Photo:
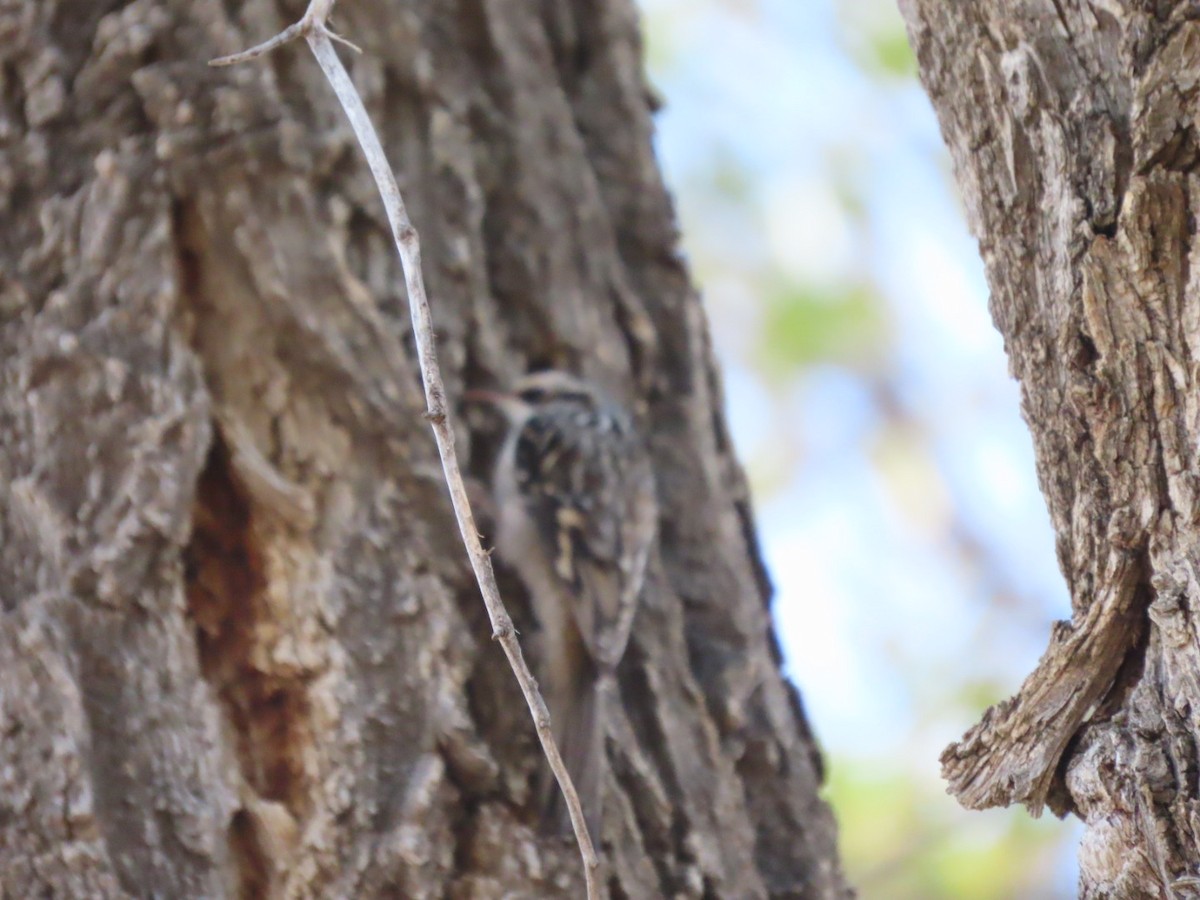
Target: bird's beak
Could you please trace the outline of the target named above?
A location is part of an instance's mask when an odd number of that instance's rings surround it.
[[[500,392],[487,389],[471,389],[464,392],[463,396],[463,400],[468,403],[480,403],[494,405],[498,405],[504,400],[506,396]]]
[[[463,393],[463,400],[468,403],[475,403],[487,405],[496,409],[509,419],[513,421],[517,420],[527,405],[517,396],[499,391],[487,389],[471,389]]]

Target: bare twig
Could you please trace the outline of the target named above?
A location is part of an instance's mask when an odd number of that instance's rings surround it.
[[[545,755],[564,795],[583,861],[589,900],[599,900],[598,857],[587,829],[579,798],[551,732],[549,712],[521,651],[511,619],[500,597],[488,551],[482,546],[454,448],[454,437],[445,397],[445,389],[436,354],[432,319],[421,268],[419,241],[376,132],[361,99],[331,43],[326,21],[336,0],[312,0],[302,19],[275,37],[247,51],[211,61],[210,65],[229,65],[253,59],[301,36],[305,37],[347,115],[380,191],[405,275],[411,315],[427,404],[426,417],[432,425],[459,529],[486,607],[495,639],[499,641],[516,676],[533,719]]]
[[[252,60],[305,35],[312,26],[306,17],[268,40],[239,53],[210,60],[209,65],[215,67],[225,67]]]

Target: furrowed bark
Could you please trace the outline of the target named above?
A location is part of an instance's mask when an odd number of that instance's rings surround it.
[[[14,896],[523,896],[580,896],[583,881],[574,845],[539,838],[529,790],[542,761],[521,696],[494,642],[459,541],[423,405],[399,260],[348,125],[302,46],[220,73],[204,63],[279,30],[304,10],[259,1],[240,5],[237,19],[216,0],[79,4],[45,0],[0,11],[0,460],[0,884]],[[640,412],[655,458],[664,513],[662,538],[619,688],[621,712],[609,738],[605,890],[612,896],[847,897],[836,858],[832,817],[817,796],[821,764],[797,698],[780,676],[743,481],[730,450],[702,311],[678,255],[674,217],[650,148],[651,118],[631,5],[470,1],[425,6],[358,0],[338,9],[338,28],[365,51],[348,59],[420,232],[448,400],[540,365],[564,365],[609,383]],[[476,476],[484,477],[497,435],[459,415],[456,443]],[[519,581],[499,571],[521,633],[536,634]]]
[[[1018,803],[1080,816],[1088,825],[1080,852],[1083,897],[1182,897],[1200,868],[1199,770],[1200,646],[1195,625],[1200,604],[1197,441],[1200,436],[1200,287],[1193,258],[1200,249],[1196,225],[1200,194],[1196,118],[1200,105],[1200,25],[1194,5],[1182,3],[984,2],[976,5],[907,0],[901,4],[926,88],[935,104],[988,274],[993,316],[1003,335],[1036,447],[1039,478],[1057,534],[1057,556],[1072,594],[1073,617],[1053,630],[1046,653],[1017,696],[995,708],[942,758],[951,791],[970,808]]]

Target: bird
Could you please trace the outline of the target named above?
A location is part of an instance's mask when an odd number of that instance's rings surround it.
[[[606,762],[604,742],[609,705],[614,701],[616,670],[625,652],[644,582],[658,517],[654,474],[649,453],[629,413],[591,382],[562,370],[547,370],[525,375],[506,393],[474,391],[475,398],[489,400],[504,414],[509,428],[495,462],[493,489],[496,514],[496,550],[525,583],[539,628],[537,671],[551,719],[551,729],[580,799],[589,833],[599,841]],[[538,791],[545,829],[570,834],[570,820],[563,795],[547,770]]]

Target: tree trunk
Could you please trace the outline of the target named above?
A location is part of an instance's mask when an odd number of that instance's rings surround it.
[[[1194,4],[1129,0],[990,0],[978,3],[901,0],[924,82],[936,107],[988,274],[993,316],[1003,335],[1036,447],[1039,477],[1057,534],[1057,554],[1072,595],[1073,620],[1056,626],[1042,660],[1014,698],[999,705],[942,757],[952,791],[970,808],[1023,803],[1033,810],[1077,815],[1088,824],[1080,852],[1082,896],[1116,898],[1194,896],[1200,868],[1200,481],[1197,459],[1200,416],[1200,268],[1194,265],[1200,215],[1200,12]]]
[[[234,70],[209,70],[204,62],[272,35],[303,12],[304,2],[11,0],[0,7],[0,895],[14,897],[580,897],[582,871],[574,844],[540,838],[530,790],[544,764],[516,684],[491,634],[453,522],[420,392],[399,268],[375,189],[338,106],[303,43]],[[551,364],[609,382],[636,410],[652,447],[662,511],[660,535],[630,648],[621,667],[603,835],[612,897],[846,897],[829,810],[817,797],[822,765],[796,694],[781,677],[744,480],[731,452],[704,316],[678,252],[675,219],[651,150],[651,107],[630,0],[459,0],[423,3],[346,0],[336,24],[367,52],[347,58],[396,167],[422,241],[451,399]],[[458,447],[482,481],[497,443],[486,424],[458,416]],[[520,580],[501,569],[501,585],[533,656],[535,629]]]

